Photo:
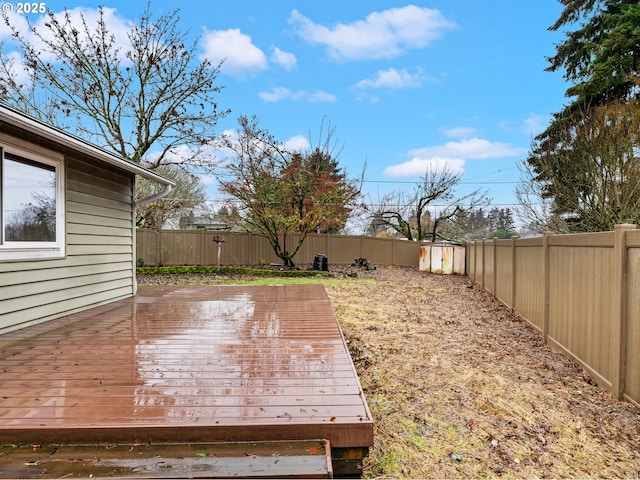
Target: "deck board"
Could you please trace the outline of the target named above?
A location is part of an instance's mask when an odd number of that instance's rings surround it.
[[[261,441],[327,438],[334,447],[371,447],[374,426],[353,365],[324,288],[319,285],[293,285],[289,286],[240,286],[140,287],[138,296],[0,336],[0,442],[170,442]]]

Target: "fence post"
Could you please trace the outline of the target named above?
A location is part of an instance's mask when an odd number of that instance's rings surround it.
[[[516,308],[516,286],[517,282],[516,271],[517,264],[516,263],[516,242],[517,236],[511,237],[511,267],[512,275],[511,288],[512,286],[511,293],[511,308],[515,310]]]
[[[497,263],[498,265],[497,258],[497,237],[493,237],[492,241],[493,251],[493,280],[492,293],[495,297],[497,293]]]
[[[627,265],[626,232],[637,228],[634,224],[619,224],[614,226],[614,254],[613,277],[614,284],[612,295],[612,307],[611,318],[613,323],[612,328],[611,348],[612,356],[611,360],[612,370],[612,376],[611,383],[613,396],[618,399],[622,398],[625,388],[625,370],[627,335],[627,274],[626,269]]]
[[[474,246],[474,253],[473,264],[474,280],[478,281],[477,280],[478,276],[478,263],[480,258],[479,254],[479,250],[478,241],[476,240],[473,242]]]
[[[157,238],[157,263],[160,267],[164,265],[163,260],[162,235],[162,231],[158,229],[154,229],[155,234],[156,232]]]
[[[546,231],[543,235],[543,248],[542,256],[543,262],[543,304],[544,308],[543,313],[543,319],[542,334],[543,340],[546,345],[549,328],[549,314],[550,292],[550,266],[549,243],[549,239],[554,233]]]
[[[481,260],[482,268],[482,273],[481,284],[482,288],[486,289],[485,283],[486,284],[485,278],[486,280],[486,257],[485,253],[486,247],[486,240],[482,238],[482,256]]]
[[[325,233],[325,251],[327,256],[329,256],[329,237],[329,233]],[[330,256],[329,258],[331,258]]]
[[[203,228],[201,231],[199,246],[199,265],[205,265],[205,255],[206,249],[205,242],[206,238],[205,231]]]

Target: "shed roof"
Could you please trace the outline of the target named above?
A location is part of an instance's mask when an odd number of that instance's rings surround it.
[[[58,128],[54,127],[6,105],[0,103],[0,126],[5,122],[21,129],[67,147],[73,150],[90,156],[100,161],[120,168],[166,186],[175,186],[175,182],[168,179],[125,158],[68,133]]]

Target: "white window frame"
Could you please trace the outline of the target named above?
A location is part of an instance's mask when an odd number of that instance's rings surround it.
[[[64,156],[52,154],[48,155],[19,148],[8,144],[0,143],[0,160],[2,164],[0,179],[0,194],[2,198],[1,206],[5,204],[4,197],[5,193],[4,184],[5,153],[7,153],[55,168],[56,190],[56,240],[52,242],[4,242],[5,226],[4,212],[0,212],[1,222],[0,229],[0,261],[32,260],[43,259],[53,259],[65,257],[65,240],[66,236],[65,225],[65,215]]]

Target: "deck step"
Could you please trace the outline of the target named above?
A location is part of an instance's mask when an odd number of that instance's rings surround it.
[[[91,445],[0,445],[0,478],[100,478],[109,477],[132,478],[333,478],[330,444],[328,440],[302,440],[296,441],[242,442],[181,444]]]

